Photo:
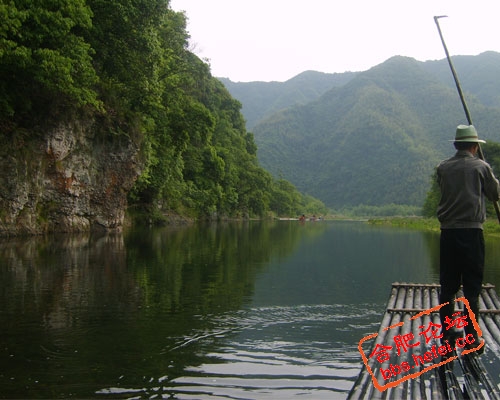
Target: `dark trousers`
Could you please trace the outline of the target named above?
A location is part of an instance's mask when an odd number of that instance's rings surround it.
[[[481,229],[441,229],[440,246],[440,283],[441,287],[440,300],[440,305],[449,301],[448,305],[441,307],[440,312],[440,316],[442,324],[442,332],[445,333],[447,325],[444,322],[447,315],[451,320],[457,319],[452,317],[454,310],[454,303],[455,295],[459,289],[462,283],[464,296],[468,301],[472,312],[475,314],[476,320],[478,320],[479,303],[478,302],[483,280],[485,251],[483,232]],[[468,325],[464,327],[466,334],[471,333],[476,336],[471,320],[467,314],[467,309],[466,311]]]

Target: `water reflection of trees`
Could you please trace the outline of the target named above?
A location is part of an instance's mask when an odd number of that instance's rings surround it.
[[[490,235],[485,235],[485,249],[486,253],[484,283],[490,283],[495,285],[498,293],[500,286],[500,238]],[[431,259],[431,267],[435,274],[439,277],[439,234],[426,232],[427,233],[423,233]]]
[[[59,236],[20,238],[2,241],[0,245],[1,278],[4,295],[0,300],[9,313],[32,313],[49,326],[73,325],[75,316],[73,310],[102,305],[106,296],[112,296],[113,283],[105,278],[116,275],[125,269],[123,254],[123,239],[121,235],[92,236],[86,235],[72,235],[70,236]]]
[[[124,234],[102,235],[68,235],[11,239],[0,242],[0,260],[3,266],[0,270],[3,290],[0,299],[5,310],[13,313],[26,311],[26,306],[50,324],[71,324],[71,309],[79,310],[92,309],[94,313],[112,306],[124,312],[132,312],[139,307],[153,308],[159,312],[174,312],[193,307],[205,312],[213,307],[232,308],[238,307],[246,296],[251,295],[254,276],[274,256],[284,257],[292,251],[300,237],[306,231],[293,223],[274,223],[243,222],[236,223],[201,225],[186,227],[130,231]],[[314,229],[308,229],[307,235],[314,234]]]
[[[500,238],[493,236],[485,236],[485,250],[486,254],[485,259],[485,272],[484,283],[491,283],[495,285],[497,293],[500,291]]]
[[[273,256],[283,257],[290,254],[303,234],[314,234],[314,229],[303,230],[297,223],[248,222],[219,224],[209,224],[198,226],[130,233],[126,238],[128,270],[133,271],[137,282],[143,289],[145,306],[156,305],[155,310],[173,312],[189,308],[199,312],[207,312],[214,309],[221,311],[239,308],[246,298],[251,295],[256,274],[265,267]]]
[[[0,345],[5,350],[0,356],[0,369],[9,371],[10,380],[2,384],[4,395],[14,397],[33,397],[28,383],[35,379],[44,383],[34,397],[59,397],[63,393],[75,393],[79,396],[90,397],[95,389],[114,385],[124,370],[129,374],[127,384],[140,386],[144,376],[158,376],[168,370],[174,376],[182,374],[183,367],[201,362],[203,355],[195,356],[198,344],[171,352],[195,332],[213,331],[214,316],[240,307],[252,294],[255,277],[273,257],[285,257],[293,251],[301,237],[315,235],[322,229],[320,224],[303,227],[296,223],[241,222],[173,228],[132,230],[123,234],[103,235],[66,235],[4,240],[0,242],[0,323],[3,328]]]

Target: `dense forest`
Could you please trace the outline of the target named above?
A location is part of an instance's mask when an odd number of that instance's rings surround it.
[[[148,221],[163,219],[168,212],[196,218],[245,217],[273,215],[295,215],[309,212],[318,214],[328,212],[321,202],[298,191],[295,186],[282,178],[275,178],[259,165],[253,135],[246,130],[240,102],[234,99],[220,81],[212,76],[208,64],[189,51],[189,35],[186,29],[186,14],[172,11],[167,0],[17,0],[0,3],[0,128],[3,139],[36,136],[47,127],[67,119],[97,119],[103,140],[130,140],[140,148],[140,173],[128,196],[129,211],[135,214],[148,213]]]
[[[446,59],[422,62],[406,57],[395,56],[369,70],[355,73],[346,73],[345,80],[333,73],[328,77],[309,73],[299,76],[304,83],[291,80],[280,85],[270,82],[267,91],[272,91],[273,96],[263,97],[265,83],[232,83],[227,86],[235,97],[243,101],[243,114],[252,111],[252,118],[258,121],[253,129],[258,149],[258,159],[267,170],[292,182],[300,190],[318,198],[331,208],[341,211],[356,210],[363,214],[386,213],[406,214],[420,212],[432,183],[433,168],[443,159],[452,155],[454,150],[450,141],[458,124],[467,122]],[[500,53],[487,52],[476,56],[461,56],[456,58],[456,66],[474,122],[481,136],[487,140],[489,145],[499,141],[500,111],[498,74],[500,70]],[[257,114],[257,99],[270,101],[259,106],[272,108],[276,100],[286,93],[290,94],[288,101],[291,105],[270,115]],[[315,91],[317,97],[304,104],[304,93],[312,95],[309,87],[320,87],[320,82],[325,83],[323,92]],[[488,159],[492,148],[488,145],[486,154]]]
[[[314,71],[306,71],[284,82],[233,82],[227,78],[219,78],[224,84],[231,94],[242,103],[242,112],[246,120],[247,128],[251,130],[262,120],[273,115],[277,112],[295,105],[306,104],[317,99],[331,88],[343,86],[357,74],[355,72],[333,73],[325,73]]]

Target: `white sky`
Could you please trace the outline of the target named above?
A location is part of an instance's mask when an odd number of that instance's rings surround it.
[[[476,55],[487,50],[500,51],[500,1],[496,0],[272,0],[170,0],[171,8],[177,11],[185,11],[188,18],[187,29],[191,36],[191,50],[210,63],[213,76],[229,78],[233,81],[285,81],[306,70],[325,72],[363,71],[381,63],[395,55],[409,56],[421,61],[445,58],[445,54],[433,17],[440,14],[449,16],[439,20],[446,44],[451,55]]]

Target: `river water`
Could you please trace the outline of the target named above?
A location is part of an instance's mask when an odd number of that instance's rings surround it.
[[[122,234],[56,236],[2,240],[0,244],[0,398],[82,398],[113,399],[117,398],[220,399],[345,399],[363,364],[357,346],[362,337],[377,331],[393,282],[438,282],[438,234],[373,226],[359,222],[244,222],[171,228],[135,229]],[[487,239],[486,282],[500,285],[499,239]]]

